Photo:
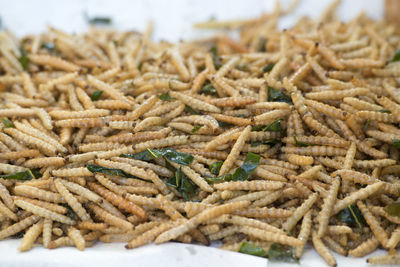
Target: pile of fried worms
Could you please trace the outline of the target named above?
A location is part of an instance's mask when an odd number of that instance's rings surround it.
[[[81,250],[100,242],[125,242],[128,250],[154,242],[158,244],[170,241],[208,245],[212,242],[222,241],[221,248],[276,260],[295,261],[301,258],[305,245],[309,242],[331,267],[337,264],[332,252],[351,257],[362,257],[380,248],[387,250],[387,255],[370,257],[366,261],[372,264],[399,264],[400,220],[400,166],[399,159],[400,137],[400,50],[400,29],[384,21],[373,21],[363,14],[346,23],[341,22],[335,14],[337,0],[316,20],[301,18],[292,28],[282,31],[277,28],[279,18],[289,12],[279,8],[256,19],[224,22],[213,21],[197,24],[198,28],[229,29],[240,33],[238,41],[220,33],[212,38],[175,44],[151,41],[151,26],[142,34],[135,32],[120,32],[102,27],[91,27],[88,33],[71,35],[51,27],[44,33],[18,39],[8,30],[0,31],[0,239],[23,237],[19,250],[26,251],[38,244],[50,249],[71,245]]]

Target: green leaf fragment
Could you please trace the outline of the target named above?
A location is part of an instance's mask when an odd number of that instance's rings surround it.
[[[266,251],[262,248],[252,243],[248,242],[243,242],[240,247],[239,250],[240,253],[261,257],[267,257],[268,255]]]
[[[400,50],[397,50],[394,55],[391,61],[394,62],[399,61],[400,59]]]
[[[215,95],[217,94],[217,90],[215,88],[211,83],[205,83],[199,92],[203,94],[210,95]]]
[[[170,148],[152,149],[148,148],[147,150],[138,153],[132,154],[122,154],[119,156],[123,157],[136,159],[138,160],[149,161],[153,160],[161,156],[173,162],[184,165],[188,165],[193,162],[194,158],[192,155],[185,153],[180,152]]]
[[[28,57],[27,52],[22,46],[20,49],[21,55],[19,59],[18,59],[23,69],[26,70],[28,62]]]
[[[385,211],[391,216],[396,216],[400,217],[400,202],[399,200],[390,204],[385,207]]]
[[[14,128],[14,125],[12,121],[7,118],[2,118],[1,120],[5,128]]]
[[[226,181],[244,181],[249,179],[258,165],[260,160],[260,156],[256,154],[249,152],[246,157],[241,167],[237,168],[233,174],[228,174],[216,177],[207,177],[205,178],[207,182],[212,183],[216,183]],[[218,172],[219,174],[219,169]]]
[[[398,139],[393,139],[392,142],[393,146],[397,148],[400,148],[400,140]]]
[[[343,222],[352,227],[358,226],[361,230],[366,223],[364,218],[361,212],[356,204],[353,204],[342,210],[338,215],[338,217],[339,221]]]
[[[94,91],[91,97],[91,100],[94,101],[98,101],[100,97],[103,93],[103,91]]]
[[[268,125],[256,125],[252,127],[252,131],[264,131],[281,132],[282,134],[283,130],[281,126],[281,122],[280,124],[281,119],[280,119],[275,120],[275,121]]]
[[[218,48],[216,46],[212,46],[210,49],[210,51],[213,61],[214,65],[217,70],[222,66],[222,63],[219,57],[219,55]]]
[[[386,109],[382,109],[377,112],[386,113],[390,114],[392,112],[390,110]]]
[[[166,92],[164,93],[163,93],[158,96],[160,100],[165,101],[172,101],[176,99],[174,98],[173,98]]]
[[[177,190],[187,202],[190,200],[190,195],[194,193],[197,189],[197,185],[192,182],[183,172],[180,168],[175,172],[175,176],[168,179],[166,183],[168,185],[177,189]]]
[[[266,64],[268,65],[264,66],[262,70],[264,73],[269,72],[273,69],[274,65],[275,64]]]
[[[195,125],[191,131],[191,133],[195,133],[203,126],[199,125]]]
[[[271,87],[268,87],[268,101],[273,102],[283,102],[287,103],[292,104],[292,101],[290,96],[288,96],[281,91],[282,90],[277,90]]]
[[[304,142],[298,141],[296,137],[296,135],[293,136],[295,143],[295,145],[301,147],[313,146],[312,145],[312,144]]]
[[[0,175],[0,178],[6,179],[19,180],[31,180],[37,177],[35,177],[35,176],[29,168],[28,170],[20,172],[12,173],[13,174]]]
[[[185,111],[191,114],[195,115],[199,115],[200,113],[191,107],[187,105],[185,107]]]
[[[278,243],[272,243],[270,247],[268,252],[268,256],[269,260],[274,261],[284,262],[297,263],[299,262],[297,258],[295,256],[293,247],[287,246],[282,245]]]
[[[107,175],[118,176],[126,177],[130,177],[132,178],[133,176],[126,174],[123,170],[119,169],[109,168],[97,165],[91,164],[87,164],[86,166],[88,170],[94,173],[97,172],[102,173]]]
[[[210,165],[209,164],[209,169],[212,174],[217,175],[218,175],[221,167],[223,163],[222,161],[218,161],[216,162],[215,162]]]

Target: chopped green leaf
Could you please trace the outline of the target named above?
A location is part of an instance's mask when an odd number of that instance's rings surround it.
[[[218,121],[219,127],[223,128],[227,128],[233,125],[231,124],[226,122],[220,121]]]
[[[237,69],[241,71],[248,71],[248,67],[250,67],[246,64],[241,64],[237,66],[236,65],[236,69]]]
[[[224,181],[244,181],[249,179],[258,165],[260,160],[260,156],[256,154],[249,152],[246,157],[241,167],[237,168],[233,174],[228,174],[221,176],[204,178],[210,183],[216,183]]]
[[[192,194],[196,191],[197,187],[197,185],[192,182],[183,172],[180,168],[175,172],[175,176],[168,179],[166,183],[167,183],[167,185],[171,186],[177,189],[178,191],[186,201],[190,201],[190,194]]]
[[[187,105],[185,107],[185,111],[191,114],[196,115],[200,114],[200,113],[191,107]]]
[[[278,243],[272,243],[270,247],[268,253],[268,259],[272,261],[289,262],[293,263],[297,263],[299,262],[297,258],[295,256],[293,247],[287,246],[282,245]]]
[[[102,95],[103,91],[94,91],[91,97],[92,102],[93,101],[95,101],[99,100],[100,96]]]
[[[191,131],[191,133],[195,133],[203,126],[199,125],[195,125]]]
[[[192,163],[194,158],[192,155],[185,153],[179,152],[173,149],[169,148],[156,149],[152,149],[148,148],[147,150],[155,157],[157,157],[162,156],[171,161],[180,164],[184,165],[188,165]]]
[[[23,69],[26,70],[28,62],[28,60],[27,51],[21,46],[20,50],[21,54],[21,58],[20,56],[19,61]]]
[[[390,115],[391,111],[387,109],[382,109],[380,110],[379,111],[379,112],[384,113],[389,113]]]
[[[249,145],[252,147],[256,147],[265,144],[261,141],[255,141],[257,142],[253,142]]]
[[[155,157],[147,150],[141,152],[133,154],[121,154],[120,157],[131,158],[138,160],[146,161],[150,161],[155,159]]]
[[[176,99],[174,98],[173,98],[166,92],[164,93],[163,93],[158,96],[160,100],[165,101],[171,101]]]
[[[233,176],[233,180],[235,181],[239,181],[237,180],[243,181],[248,180],[258,165],[260,160],[260,156],[256,154],[249,152],[246,157],[241,167],[237,168],[234,173]]]
[[[393,139],[392,142],[393,146],[397,148],[400,148],[400,140],[398,139]]]
[[[281,132],[281,134],[283,130],[281,126],[280,119],[277,119],[277,120],[268,125],[256,125],[252,127],[252,131],[264,131]]]
[[[277,119],[277,120],[266,126],[265,130],[264,131],[281,132],[282,132],[282,128],[281,126],[280,119]]]
[[[126,174],[123,170],[104,167],[97,165],[91,164],[87,164],[86,166],[89,171],[94,172],[92,173],[99,172],[108,175],[116,176],[129,177],[133,177],[133,176]]]
[[[88,23],[92,25],[110,25],[112,22],[112,18],[104,16],[101,16],[89,17],[87,13],[85,11],[84,16],[87,22]]]
[[[267,257],[268,254],[267,253],[264,249],[252,243],[248,242],[243,242],[240,247],[239,250],[240,253],[242,253],[255,256],[263,257]]]
[[[287,103],[292,104],[292,101],[290,96],[288,96],[281,91],[282,90],[277,90],[271,87],[268,87],[268,101],[273,102],[283,102]]]
[[[192,155],[185,153],[179,152],[175,150],[170,148],[152,149],[148,148],[147,150],[138,153],[132,154],[122,154],[119,156],[124,157],[131,158],[139,160],[148,161],[154,160],[154,159],[159,157],[162,156],[171,161],[180,164],[185,165],[189,165],[193,160],[194,159]]]
[[[265,73],[271,71],[273,69],[274,65],[275,64],[269,63],[271,64],[267,64],[267,65],[263,67],[262,71]]]
[[[214,86],[210,83],[205,83],[201,89],[200,92],[201,93],[208,95],[216,95],[217,93],[217,91]]]
[[[212,174],[217,175],[218,175],[221,167],[223,163],[222,161],[218,161],[216,162],[215,162],[210,165],[209,164],[209,169]]]
[[[296,137],[296,135],[293,136],[295,143],[295,145],[301,147],[312,146],[312,144],[304,142],[298,141]]]
[[[364,218],[361,212],[357,206],[356,204],[353,204],[344,209],[338,214],[338,218],[340,221],[345,223],[352,227],[358,226],[358,227],[362,229],[363,225],[367,224],[366,223]]]
[[[77,216],[73,209],[67,204],[66,203],[62,203],[61,205],[67,208],[67,211],[66,215],[73,220],[77,220]]]
[[[222,66],[222,63],[219,57],[218,48],[216,46],[212,46],[210,49],[210,53],[211,53],[214,65],[217,70]]]
[[[1,120],[5,128],[14,128],[14,125],[12,121],[7,118],[2,118]]]
[[[36,178],[35,177],[31,170],[28,169],[28,170],[20,172],[9,174],[4,175],[0,175],[0,178],[6,179],[23,180],[30,180],[34,178]]]
[[[395,54],[392,59],[392,60],[390,61],[395,62],[400,60],[400,50],[397,50],[395,53]]]
[[[400,217],[400,201],[395,201],[397,202],[394,202],[390,204],[385,207],[385,211],[391,216],[396,216]]]

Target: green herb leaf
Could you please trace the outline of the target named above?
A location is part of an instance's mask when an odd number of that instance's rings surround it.
[[[110,25],[112,22],[112,18],[104,16],[101,16],[89,17],[87,13],[85,11],[84,16],[87,22],[88,23],[92,25]]]
[[[222,161],[218,161],[216,162],[215,162],[210,165],[209,164],[209,169],[212,174],[217,175],[218,175],[218,174],[223,163]]]
[[[358,226],[361,230],[366,223],[364,218],[361,212],[357,206],[356,204],[353,204],[344,209],[338,214],[338,218],[340,221],[345,223],[352,227]]]
[[[282,245],[278,243],[272,243],[268,252],[268,259],[272,261],[288,262],[295,263],[299,263],[298,259],[294,256],[294,251],[293,247],[287,246]]]
[[[35,177],[31,170],[28,169],[28,170],[11,174],[1,175],[0,174],[0,178],[6,179],[23,180],[30,180],[35,178]]]
[[[385,211],[390,215],[392,216],[396,216],[400,217],[400,201],[395,201],[397,202],[394,202],[390,204],[385,207]]]
[[[295,143],[295,145],[301,147],[313,146],[312,145],[312,144],[304,142],[298,141],[296,137],[296,135],[293,136]]]
[[[393,146],[397,148],[400,148],[400,140],[398,139],[393,139],[392,142]]]
[[[210,83],[205,83],[201,89],[200,92],[201,93],[208,95],[216,95],[217,93],[217,91],[214,86]]]
[[[116,176],[129,177],[133,177],[133,176],[126,174],[123,170],[104,167],[97,165],[91,164],[87,164],[86,166],[88,170],[94,173],[97,172],[102,173],[108,175]]]
[[[282,134],[283,130],[281,126],[280,119],[277,119],[277,120],[268,125],[256,125],[252,127],[252,131],[264,131],[281,132]]]
[[[2,118],[1,120],[5,128],[15,128],[13,122],[7,118]]]
[[[211,53],[214,65],[217,70],[222,66],[222,63],[219,57],[218,48],[216,46],[212,46],[214,47],[211,47],[210,52]]]
[[[194,115],[198,115],[200,114],[199,112],[195,110],[191,107],[187,105],[185,107],[185,111],[189,113]]]
[[[195,125],[191,131],[191,133],[195,133],[203,126],[199,125]]]
[[[390,115],[391,111],[387,109],[382,109],[380,110],[379,111],[379,112],[384,113],[389,113]]]
[[[290,96],[288,96],[281,91],[279,90],[277,90],[271,87],[268,87],[268,101],[273,102],[283,102],[287,103],[292,104],[292,101]]]
[[[91,97],[92,102],[93,101],[95,101],[99,100],[100,96],[102,95],[103,91],[94,91]]]
[[[176,99],[174,98],[173,98],[166,92],[164,93],[163,93],[158,96],[160,100],[165,101],[171,101]]]
[[[146,161],[150,161],[155,159],[155,157],[147,150],[141,152],[133,154],[121,154],[120,157],[131,158],[138,160]]]
[[[192,155],[185,153],[179,152],[173,149],[169,148],[163,148],[161,149],[146,149],[156,157],[161,156],[162,156],[171,161],[180,164],[184,165],[188,165],[192,163],[194,158]]]
[[[226,122],[220,121],[218,121],[219,127],[223,128],[227,128],[233,125],[231,124]]]
[[[278,119],[277,120],[266,126],[265,130],[264,131],[281,132],[282,132],[283,129],[282,129],[280,121],[282,120]]]
[[[20,48],[21,56],[19,59],[19,61],[23,69],[26,70],[28,62],[28,60],[27,51],[22,47]]]
[[[175,173],[175,177],[172,177],[167,180],[166,184],[175,188],[180,192],[182,196],[186,201],[190,201],[190,194],[192,194],[196,191],[197,187],[197,185],[192,182],[181,170],[182,169],[178,169]]]
[[[248,67],[250,67],[246,64],[241,64],[237,66],[236,65],[236,69],[237,69],[241,71],[248,71]]]
[[[267,253],[264,249],[252,243],[248,242],[243,242],[240,247],[239,250],[240,253],[242,253],[255,256],[263,257],[267,257],[268,254]]]
[[[271,64],[267,64],[267,65],[263,67],[262,71],[265,73],[271,71],[273,69],[274,65],[275,64],[269,63]]]
[[[216,183],[226,181],[244,181],[249,179],[258,165],[260,160],[260,156],[256,154],[249,152],[246,157],[241,167],[237,168],[233,174],[228,174],[216,177],[207,177],[205,178],[207,182],[212,183]],[[219,174],[219,169],[218,172]]]
[[[246,157],[241,167],[237,168],[234,173],[233,176],[233,180],[236,181],[243,181],[248,180],[257,167],[259,163],[260,159],[260,156],[256,154],[249,152]]]
[[[77,220],[77,216],[75,212],[68,204],[64,203],[61,204],[61,205],[67,208],[67,212],[66,215],[73,220]]]
[[[400,60],[400,50],[397,50],[395,53],[395,54],[392,59],[392,60],[390,61],[395,62]]]

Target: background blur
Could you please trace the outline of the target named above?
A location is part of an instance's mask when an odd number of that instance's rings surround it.
[[[251,18],[259,15],[264,11],[272,10],[275,4],[275,0],[0,0],[0,15],[4,26],[10,29],[20,36],[30,33],[39,33],[45,30],[48,24],[68,32],[81,32],[86,30],[88,26],[83,15],[85,11],[91,16],[108,16],[113,18],[113,27],[123,30],[132,29],[142,31],[149,20],[154,21],[154,38],[159,39],[165,39],[169,41],[177,41],[181,39],[190,39],[207,36],[211,32],[199,31],[193,31],[192,27],[193,23],[208,20],[213,17],[219,20]],[[358,14],[361,10],[365,10],[368,15],[374,18],[382,17],[384,11],[383,0],[342,0],[339,10],[340,17],[347,21]],[[293,14],[282,19],[281,28],[288,27],[302,15],[310,15],[316,18],[331,1],[327,0],[302,0]],[[281,0],[282,6],[287,6],[292,0]]]

